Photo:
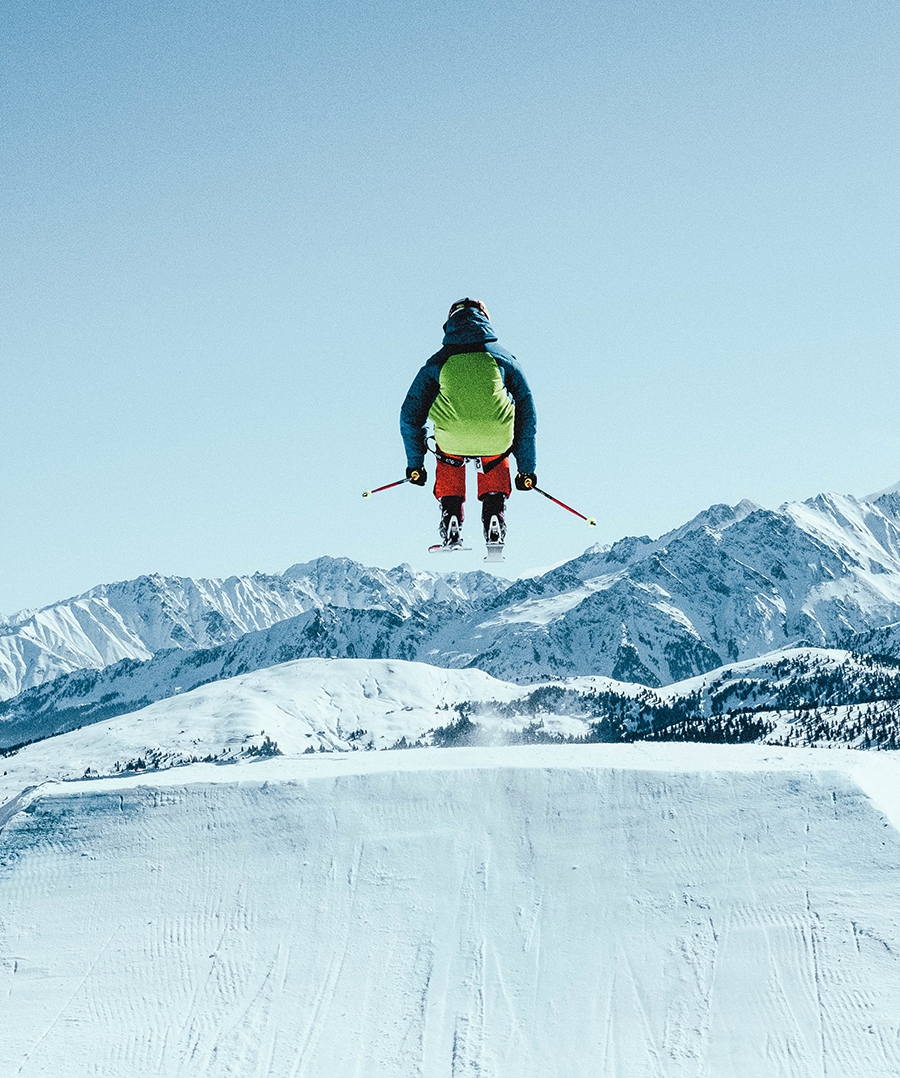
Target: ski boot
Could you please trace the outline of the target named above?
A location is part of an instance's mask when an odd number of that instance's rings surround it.
[[[506,533],[506,528],[504,516],[505,498],[502,493],[491,493],[485,495],[482,500],[482,519],[487,552],[485,561],[492,562],[503,562],[503,549]]]
[[[430,549],[437,550],[459,550],[464,549],[461,534],[461,523],[463,518],[462,497],[443,497],[441,501],[441,517],[439,532],[442,541],[441,545]]]

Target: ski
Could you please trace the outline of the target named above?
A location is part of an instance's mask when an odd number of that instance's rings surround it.
[[[428,549],[429,553],[442,553],[440,552],[450,553],[460,551],[468,551],[473,548],[462,545],[462,543],[454,543],[452,544],[437,544],[431,545]]]
[[[506,530],[502,512],[503,501],[501,497],[498,512],[492,512],[486,497],[484,503],[485,510],[484,525],[484,530],[486,545],[486,555],[484,561],[489,562],[504,562],[503,552]]]

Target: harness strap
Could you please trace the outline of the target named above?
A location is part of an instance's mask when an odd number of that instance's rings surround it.
[[[497,457],[485,464],[482,464],[482,472],[485,474],[489,472],[509,457],[512,452],[512,446],[510,446],[501,456]]]
[[[479,463],[482,473],[487,474],[512,454],[512,445],[503,454],[483,464],[483,458],[479,456],[449,457],[440,450],[435,441],[433,450],[430,445],[426,446],[435,456],[439,462],[451,467],[464,467],[468,461],[475,461]]]
[[[464,467],[469,458],[463,457],[448,457],[435,445],[433,452],[438,461],[450,467]]]

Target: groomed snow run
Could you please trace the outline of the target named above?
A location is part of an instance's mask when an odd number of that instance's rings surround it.
[[[657,744],[361,752],[197,765],[146,775],[44,784],[5,806],[0,822],[0,1071],[21,1078],[194,1078],[554,1078],[895,1078],[900,1071],[900,762],[894,754]]]

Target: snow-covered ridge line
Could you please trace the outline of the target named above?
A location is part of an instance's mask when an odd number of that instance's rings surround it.
[[[309,611],[327,607],[388,610],[402,617],[433,604],[453,607],[477,599],[496,597],[509,583],[483,572],[446,574],[417,572],[404,565],[391,570],[368,568],[347,559],[319,558],[313,562],[295,565],[280,575],[261,574],[217,580],[165,577],[156,574],[121,583],[99,586],[81,596],[35,611],[28,611],[0,623],[0,700],[77,670],[98,670],[126,659],[143,661],[166,649],[189,650],[216,647]]]
[[[492,604],[492,614],[473,625],[480,637],[476,664],[498,676],[509,677],[514,671],[536,666],[544,675],[594,672],[651,685],[668,684],[722,665],[796,645],[835,647],[850,634],[900,620],[900,500],[889,497],[872,506],[847,496],[825,495],[772,512],[744,502],[735,507],[715,506],[686,525],[655,541],[646,536],[624,539],[607,549],[596,548],[539,578],[517,582]]]
[[[247,635],[294,623],[301,639],[280,638],[292,657],[319,655],[413,658],[448,667],[475,666],[505,680],[527,681],[596,674],[658,687],[785,647],[805,645],[828,648],[900,620],[900,493],[888,493],[871,502],[829,494],[768,511],[745,501],[733,507],[716,505],[660,538],[628,537],[608,547],[598,547],[541,575],[508,583],[479,572],[446,576],[395,569],[368,569],[346,559],[322,558],[280,574],[207,581],[154,577],[103,587],[0,628],[0,700],[77,670],[100,669],[124,659],[145,661],[169,649],[189,651],[231,646]],[[320,613],[320,641],[301,619],[313,612]],[[380,616],[386,613],[395,619],[391,629]]]
[[[61,677],[0,704],[0,748],[15,746],[143,708],[152,703],[215,682],[300,659],[324,657],[333,660],[373,656],[377,659],[415,659],[424,652],[432,630],[427,620],[418,615],[403,618],[383,610],[342,611],[330,608],[315,610],[217,648],[186,652],[172,648],[143,663],[127,660],[101,671],[83,671]],[[642,696],[660,715],[667,706],[681,709],[683,719],[706,707],[709,714],[752,708],[793,706],[798,699],[805,705],[870,701],[900,694],[891,687],[898,674],[888,658],[869,667],[853,659],[850,652],[807,648],[780,651],[715,670],[651,693],[646,687],[598,675],[551,679],[561,691],[604,695],[624,702]],[[536,689],[538,682],[526,681],[522,691]],[[792,671],[788,678],[779,670],[786,665]],[[822,673],[823,663],[831,672],[827,679]],[[699,692],[700,702],[695,705],[691,698]]]
[[[861,500],[865,502],[874,503],[883,498],[887,498],[888,496],[900,494],[900,481],[884,489],[869,495],[864,496]]]
[[[183,770],[183,765],[205,760],[227,763],[276,752],[292,756],[391,747],[404,738],[414,741],[430,729],[458,720],[457,705],[463,702],[501,705],[512,702],[528,690],[499,681],[478,670],[450,670],[398,660],[305,659],[214,682],[144,707],[30,744],[1,759],[0,804],[27,786],[91,775],[117,774],[136,767]],[[553,730],[584,732],[584,722],[552,721]],[[524,725],[526,720],[499,722],[507,728]]]

